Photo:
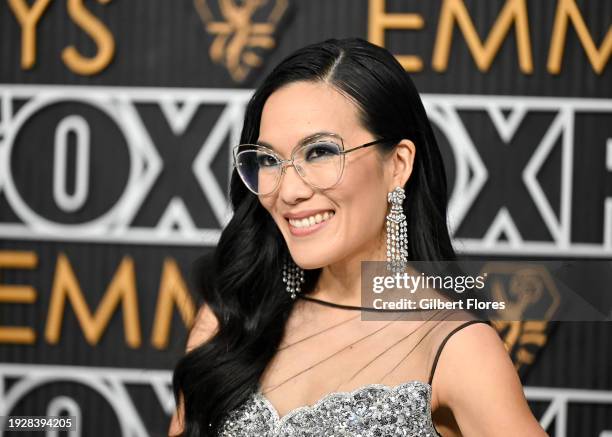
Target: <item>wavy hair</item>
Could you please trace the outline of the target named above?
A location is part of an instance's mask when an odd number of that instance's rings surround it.
[[[184,402],[184,437],[213,436],[226,413],[242,404],[257,387],[260,378],[280,343],[293,303],[285,291],[280,273],[282,260],[288,249],[277,225],[256,196],[246,188],[234,169],[231,178],[230,194],[233,216],[223,231],[207,268],[199,269],[200,294],[218,320],[218,331],[212,338],[187,353],[178,362],[173,373],[173,390],[177,406],[182,391]],[[414,142],[417,150],[411,176],[405,186],[404,210],[407,218],[409,259],[427,261],[456,259],[447,227],[447,181],[441,154],[418,92],[408,74],[388,50],[360,38],[330,39],[303,47],[282,60],[255,91],[247,105],[240,143],[253,143],[258,140],[262,111],[267,98],[275,91],[287,84],[299,81],[326,82],[357,104],[361,124],[376,137],[408,138]],[[306,270],[302,293],[307,294],[313,290],[321,269]],[[383,154],[393,149],[396,144],[382,144],[375,147]]]

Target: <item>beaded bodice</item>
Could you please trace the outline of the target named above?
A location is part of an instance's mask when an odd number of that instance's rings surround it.
[[[321,309],[304,305],[287,324],[284,338],[255,389],[240,403],[227,413],[219,424],[215,434],[224,437],[439,437],[432,419],[432,385],[435,366],[443,345],[450,335],[468,325],[480,321],[454,311],[427,312],[419,315],[417,320],[382,319],[377,321],[360,320],[360,314],[347,318],[344,311]],[[457,320],[452,320],[452,316],[462,316]]]
[[[244,404],[229,413],[218,434],[222,437],[290,437],[358,436],[365,437],[402,436],[407,437],[438,437],[431,418],[431,385],[420,381],[409,381],[392,387],[381,384],[370,384],[359,388],[351,392],[334,392],[325,396],[313,405],[299,407],[280,417],[275,408],[260,391],[256,391]]]

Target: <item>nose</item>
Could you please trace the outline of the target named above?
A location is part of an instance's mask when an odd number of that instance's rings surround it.
[[[284,167],[279,189],[279,195],[284,202],[290,204],[294,204],[299,200],[309,198],[313,193],[312,189],[300,176],[294,164],[289,163]]]

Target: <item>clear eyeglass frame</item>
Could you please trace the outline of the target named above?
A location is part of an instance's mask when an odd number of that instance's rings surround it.
[[[283,159],[273,150],[268,147],[257,144],[240,144],[232,147],[233,165],[242,181],[248,190],[259,196],[264,196],[274,193],[278,188],[287,167],[292,165],[302,180],[310,186],[316,189],[329,189],[336,185],[342,178],[345,166],[345,155],[351,152],[378,144],[385,143],[389,143],[400,140],[393,138],[382,138],[359,145],[349,149],[344,149],[344,141],[340,135],[333,133],[320,133],[304,139],[294,148],[289,159]],[[334,139],[339,147],[339,155],[341,159],[340,168],[336,181],[330,185],[321,186],[313,183],[303,174],[303,170],[299,165],[295,166],[295,161],[297,153],[305,148],[311,147],[322,139],[327,139],[331,137]],[[238,167],[237,160],[239,154],[245,152],[255,150],[273,157],[279,162],[274,166],[279,166],[277,173],[276,180],[272,188],[266,192],[259,192],[251,188],[251,187],[241,172]],[[242,148],[249,148],[246,150],[239,150]]]

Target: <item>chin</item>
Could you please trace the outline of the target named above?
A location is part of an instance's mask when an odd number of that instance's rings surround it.
[[[294,262],[301,268],[305,270],[311,270],[321,268],[329,264],[325,258],[321,257],[308,256],[306,257],[293,257]]]

